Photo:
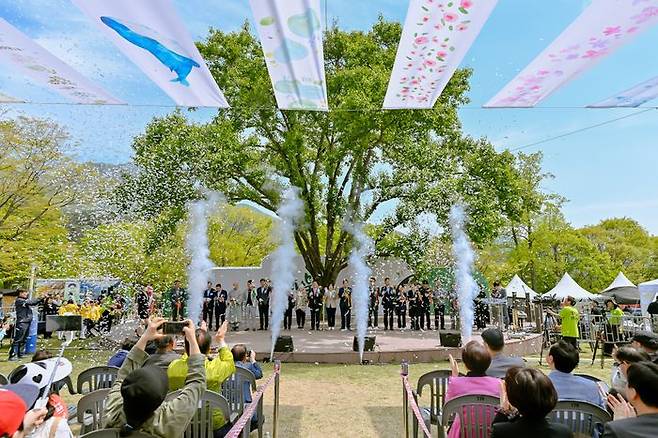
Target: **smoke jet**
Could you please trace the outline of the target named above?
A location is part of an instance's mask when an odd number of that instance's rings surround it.
[[[352,234],[355,242],[349,257],[349,264],[350,270],[354,273],[352,299],[352,303],[355,314],[360,362],[363,363],[363,354],[365,338],[367,331],[369,288],[369,278],[371,275],[371,269],[366,263],[366,258],[372,251],[374,246],[372,241],[365,233],[361,224],[353,223],[347,223],[344,228]]]

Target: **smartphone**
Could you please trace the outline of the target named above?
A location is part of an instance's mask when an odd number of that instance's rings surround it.
[[[168,321],[164,322],[162,326],[163,334],[168,335],[179,335],[183,334],[183,328],[187,326],[188,323],[185,321]]]

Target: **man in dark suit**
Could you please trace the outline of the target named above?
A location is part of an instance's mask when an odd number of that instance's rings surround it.
[[[208,329],[212,331],[213,323],[213,318],[215,302],[216,297],[217,293],[213,287],[211,282],[209,281],[206,289],[203,293],[203,299],[202,320],[208,324]]]
[[[256,293],[256,298],[258,302],[258,306],[260,327],[259,330],[267,330],[269,326],[269,305],[271,289],[267,284],[267,280],[262,278],[260,281],[260,287],[257,288]]]
[[[502,331],[497,328],[488,328],[482,332],[481,336],[492,358],[491,363],[486,372],[488,376],[499,378],[504,378],[508,369],[512,367],[525,367],[525,361],[520,357],[503,354],[504,344],[504,337]]]
[[[379,288],[376,287],[376,281],[375,277],[371,277],[369,281],[369,291],[368,322],[368,326],[369,328],[373,327],[373,321],[374,323],[374,328],[378,328],[378,315],[380,299],[380,293]]]
[[[627,371],[628,387],[625,394],[630,405],[619,396],[608,396],[608,402],[614,413],[614,420],[605,424],[603,438],[653,438],[658,436],[658,365],[650,362],[646,361],[631,364]]]
[[[228,300],[228,292],[223,289],[222,285],[218,283],[215,288],[216,297],[215,300],[215,325],[218,330],[220,326],[226,319],[226,315]],[[269,310],[269,303],[268,308]]]
[[[384,322],[385,330],[393,330],[393,326],[394,316],[395,311],[397,302],[397,298],[395,290],[390,284],[390,278],[386,277],[384,280],[384,286],[380,290],[380,296],[383,309],[384,313]]]
[[[308,293],[308,304],[310,312],[311,318],[311,330],[319,330],[320,320],[320,313],[322,308],[323,302],[323,293],[317,281],[313,281],[312,285]]]
[[[15,301],[16,320],[12,345],[11,344],[8,361],[14,361],[22,358],[22,354],[29,332],[30,327],[33,317],[31,306],[35,306],[39,304],[43,301],[42,299],[30,300],[28,298],[28,291],[24,289],[18,289],[18,297]]]
[[[349,281],[346,277],[343,281],[343,287],[340,288],[338,292],[340,312],[341,312],[341,331],[350,330],[351,332],[351,296],[352,290],[349,285]]]

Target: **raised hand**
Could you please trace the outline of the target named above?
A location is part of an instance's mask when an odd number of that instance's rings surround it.
[[[608,404],[613,412],[613,419],[617,420],[625,418],[635,417],[636,415],[635,411],[631,405],[619,395],[608,395],[607,400]]]
[[[215,337],[216,342],[220,342],[224,341],[225,336],[228,330],[228,321],[224,321],[217,331]]]
[[[454,377],[458,377],[459,375],[459,367],[456,361],[453,357],[451,353],[449,356],[449,358],[451,369],[451,375]]]

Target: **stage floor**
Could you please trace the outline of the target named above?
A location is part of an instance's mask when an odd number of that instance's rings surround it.
[[[374,351],[364,353],[364,359],[372,363],[398,363],[403,360],[407,360],[411,363],[432,362],[446,360],[451,353],[455,358],[460,356],[459,348],[440,346],[439,332],[435,331],[420,332],[416,331],[387,331],[381,330],[369,330],[368,335],[376,337]],[[293,353],[275,353],[274,357],[285,362],[316,363],[360,363],[358,353],[352,351],[354,332],[328,331],[310,331],[295,328],[291,330],[282,330],[281,335],[292,336],[294,347]],[[256,350],[258,360],[269,358],[272,340],[270,331],[239,331],[228,333],[226,339],[229,344],[244,343],[250,349]],[[509,339],[506,343],[506,352],[518,355],[529,355],[539,353],[541,345],[541,334],[527,333],[523,338]],[[473,338],[479,338],[477,331]]]

